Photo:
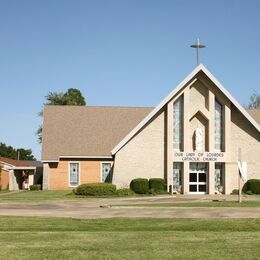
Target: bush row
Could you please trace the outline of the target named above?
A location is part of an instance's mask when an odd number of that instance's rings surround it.
[[[249,195],[258,194],[260,194],[260,179],[251,179],[249,180],[248,180],[245,186],[245,189],[243,189],[243,193],[244,192]],[[239,194],[239,190],[238,189],[234,189],[231,194],[234,195],[235,195]]]
[[[152,194],[165,193],[166,191],[166,187],[165,182],[163,179],[155,178],[149,180],[147,179],[138,178],[140,179],[135,179],[131,181],[130,187],[131,189],[126,188],[120,189],[117,190],[115,185],[111,183],[96,183],[84,184],[80,185],[72,191],[77,195],[88,196],[105,196],[109,195],[122,196],[130,196],[136,194],[134,193],[141,194]]]
[[[30,190],[32,191],[41,190],[41,185],[39,184],[33,184],[35,185],[30,185],[29,187],[29,191]]]
[[[166,184],[164,179],[158,178],[151,178],[150,180],[142,178],[136,178],[138,179],[133,179],[130,184],[130,187],[135,193],[140,194],[157,193],[161,193],[166,192]]]
[[[101,196],[112,195],[116,193],[116,187],[114,184],[108,183],[92,183],[90,184],[84,184],[80,185],[76,188],[73,190],[76,195],[93,196]]]
[[[251,192],[250,191],[254,194],[260,194],[260,179],[251,179],[247,181],[247,192]]]
[[[80,185],[76,188],[73,190],[74,194],[84,196],[130,196],[136,194],[130,189],[126,188],[120,189],[116,189],[116,187],[114,184],[108,183],[92,183],[88,184],[84,184]]]

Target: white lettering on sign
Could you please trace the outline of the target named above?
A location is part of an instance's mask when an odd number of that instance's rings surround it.
[[[206,153],[200,152],[175,152],[174,155],[175,157],[180,158],[181,158],[182,161],[218,161],[218,159],[224,157],[224,153],[222,152],[204,152]]]

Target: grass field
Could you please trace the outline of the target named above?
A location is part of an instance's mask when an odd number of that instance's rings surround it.
[[[10,202],[15,201],[13,202],[24,201],[36,201],[55,200],[70,200],[81,199],[81,197],[78,197],[73,194],[72,191],[68,190],[59,190],[55,191],[48,190],[44,191],[29,191],[9,192],[0,192],[0,202]]]
[[[0,259],[260,259],[260,219],[166,219],[133,219],[123,218],[88,220],[83,220],[60,218],[16,217],[0,217]]]

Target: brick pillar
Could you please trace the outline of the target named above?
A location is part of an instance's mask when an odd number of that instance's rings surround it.
[[[208,194],[215,194],[215,162],[209,162],[209,166],[208,179]]]
[[[42,189],[44,190],[48,190],[49,188],[49,165],[48,163],[44,163],[43,166],[43,178]]]
[[[183,194],[188,194],[189,192],[189,162],[184,162],[183,165]]]
[[[170,101],[167,105],[167,191],[169,191],[169,187],[173,185],[173,101]]]

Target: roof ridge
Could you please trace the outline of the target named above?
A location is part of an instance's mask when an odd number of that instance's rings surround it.
[[[112,155],[116,154],[142,127],[149,122],[150,119],[159,112],[162,107],[169,102],[172,97],[179,91],[183,88],[190,82],[198,73],[203,72],[216,86],[233,104],[247,119],[260,133],[260,127],[256,121],[240,104],[222,85],[211,73],[203,64],[200,64],[183,80],[151,111],[136,127],[132,129],[132,131],[121,140],[111,151]]]
[[[88,105],[84,106],[76,105],[44,105],[44,107],[64,107],[69,108],[67,107],[80,108],[78,107],[83,108],[154,108],[154,106],[96,106]]]

